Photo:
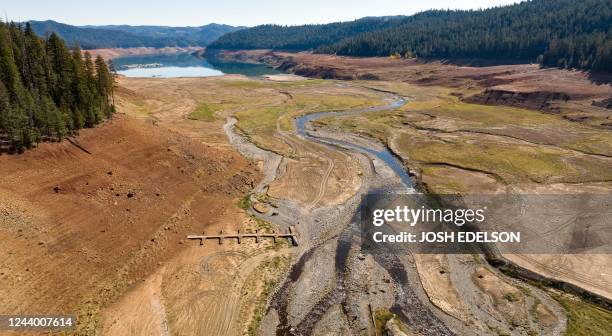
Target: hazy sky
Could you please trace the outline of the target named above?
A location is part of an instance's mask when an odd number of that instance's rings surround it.
[[[141,25],[197,26],[213,22],[226,24],[251,26],[266,23],[289,24],[322,23],[351,20],[365,16],[406,15],[433,8],[442,9],[454,9],[483,8],[518,2],[510,0],[427,0],[423,1],[405,0],[303,0],[299,1],[289,0],[280,1],[264,0],[150,0],[146,1],[116,0],[1,0],[0,5],[1,16],[6,16],[12,21],[43,20],[50,19],[65,23],[76,25],[124,24]]]

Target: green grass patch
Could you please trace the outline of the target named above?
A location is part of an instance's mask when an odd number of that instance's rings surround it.
[[[568,313],[568,323],[565,336],[600,336],[609,335],[612,330],[612,312],[587,302],[569,296],[556,294],[552,296],[565,308]]]
[[[568,124],[568,121],[564,121],[555,116],[546,114],[536,111],[512,107],[502,106],[492,106],[457,102],[453,103],[440,104],[431,109],[426,107],[422,110],[428,110],[437,116],[459,120],[465,126],[503,127],[508,125],[527,126],[550,124]],[[416,111],[420,111],[417,107]]]
[[[393,319],[395,315],[388,310],[388,309],[379,308],[374,311],[374,319],[376,323],[376,335],[385,335],[385,328],[386,324],[389,320]]]
[[[254,308],[253,315],[248,325],[247,331],[247,335],[252,336],[259,335],[259,328],[262,319],[265,315],[266,311],[266,305],[268,298],[273,292],[277,285],[281,274],[288,267],[290,258],[286,257],[276,256],[275,257],[262,263],[258,268],[262,275],[263,281],[262,290],[255,303]]]
[[[612,155],[612,133],[608,132],[602,132],[600,133],[588,134],[578,140],[571,142],[566,143],[565,146],[569,148],[574,149],[588,153],[602,154],[607,155]]]
[[[266,220],[259,218],[255,216],[252,216],[256,223],[256,229],[260,231],[261,232],[268,232],[268,233],[273,231],[275,226],[270,222]]]
[[[259,232],[271,233],[271,232],[279,230],[277,226],[271,222],[257,217],[253,215],[252,218],[256,223],[255,228]],[[271,245],[265,248],[267,249],[277,251],[291,246],[290,240],[286,238],[277,238],[275,242]]]
[[[215,115],[216,109],[205,103],[201,103],[197,106],[196,110],[191,113],[187,116],[188,119],[195,120],[199,120],[204,121],[211,122],[215,120]]]
[[[253,318],[252,318],[248,327],[248,335],[257,336],[259,330],[259,326],[263,317],[265,313],[265,303],[267,298],[275,287],[278,282],[274,279],[264,279],[263,289],[259,301],[260,301],[257,305],[254,312]]]
[[[276,130],[276,119],[288,108],[279,106],[270,106],[268,107],[247,109],[236,113],[235,115],[238,120],[238,127],[247,133],[252,134],[264,131],[265,132],[270,132]]]
[[[404,85],[384,88],[393,91],[402,91],[413,96],[405,107],[392,111],[366,113],[357,117],[330,117],[318,121],[317,126],[329,126],[343,131],[366,135],[388,142],[392,135],[396,135],[399,129],[403,131],[397,138],[397,150],[415,166],[423,170],[423,176],[433,177],[432,190],[464,192],[466,188],[460,184],[441,177],[434,168],[427,168],[427,164],[446,164],[460,168],[488,173],[504,184],[527,183],[575,183],[594,182],[612,179],[612,172],[604,159],[579,155],[566,149],[570,148],[593,153],[609,153],[612,149],[612,136],[591,128],[564,120],[556,116],[526,109],[502,106],[492,106],[464,103],[442,91],[432,94],[422,93],[423,89]],[[528,141],[556,142],[557,147],[516,143],[512,140],[461,133],[422,132],[412,127],[440,129],[473,129],[485,132],[491,127],[491,133],[507,134],[513,137],[524,138]],[[559,137],[561,130],[567,131],[565,136]]]
[[[341,92],[334,93],[333,91],[328,94],[318,93],[302,92],[294,93],[293,96],[294,103],[305,112],[310,113],[324,111],[340,111],[355,108],[383,105],[385,104],[379,97],[359,94],[349,94]],[[337,90],[337,88],[330,88],[330,90]]]
[[[238,207],[244,210],[247,210],[251,208],[251,194],[249,193],[247,194],[241,198],[239,200],[237,204]]]
[[[421,172],[424,182],[427,181],[428,187],[432,188],[433,192],[441,194],[448,193],[466,193],[470,191],[468,187],[456,180],[449,177],[449,170],[445,168],[441,167],[433,166],[429,166],[425,165],[425,166],[421,168]]]
[[[312,91],[313,87],[301,92],[299,87],[290,88],[291,99],[284,103],[277,102],[238,111],[234,115],[238,119],[237,127],[245,133],[259,147],[287,156],[290,148],[276,133],[278,128],[282,131],[294,132],[294,118],[300,115],[324,111],[340,111],[369,106],[381,105],[383,103],[379,96],[357,92],[345,92],[337,87],[328,87],[329,93],[324,90],[330,85],[320,85],[317,91]]]
[[[612,178],[612,173],[604,161],[598,159],[584,158],[572,158],[572,154],[562,149],[532,145],[510,145],[479,139],[478,137],[442,138],[436,139],[420,135],[415,132],[406,132],[400,136],[397,142],[400,151],[412,160],[424,163],[444,163],[466,169],[470,169],[490,173],[498,176],[508,183],[531,181],[542,183],[567,182],[584,182],[605,180]]]
[[[360,134],[367,137],[371,137],[377,139],[385,139],[387,134],[390,134],[390,129],[388,125],[378,122],[368,122],[362,116],[340,117],[333,117],[333,116],[314,121],[313,125],[320,127],[331,126],[336,128],[344,132]]]

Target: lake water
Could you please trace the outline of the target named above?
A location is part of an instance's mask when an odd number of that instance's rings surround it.
[[[181,77],[200,77],[217,76],[225,74],[240,74],[248,76],[260,76],[270,74],[277,74],[280,72],[261,64],[252,64],[248,63],[232,62],[216,59],[208,59],[189,53],[178,53],[176,54],[148,55],[140,56],[127,56],[114,59],[113,62],[119,74],[129,77],[158,77],[162,78]]]

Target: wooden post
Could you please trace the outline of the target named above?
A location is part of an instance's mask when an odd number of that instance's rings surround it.
[[[294,231],[294,226],[289,226],[288,230],[291,235],[291,238],[293,246],[298,246],[298,242],[295,230]]]

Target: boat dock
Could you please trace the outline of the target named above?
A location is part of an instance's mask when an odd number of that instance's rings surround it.
[[[278,233],[273,231],[272,233],[261,233],[256,230],[253,232],[248,232],[242,233],[239,229],[237,233],[226,233],[222,230],[219,234],[207,235],[208,234],[200,235],[188,235],[186,239],[200,240],[200,245],[204,245],[204,241],[209,239],[213,239],[218,240],[219,244],[223,244],[225,239],[236,239],[239,245],[244,238],[254,238],[257,244],[261,238],[272,238],[275,243],[279,238],[285,238],[291,240],[293,247],[298,245],[297,233],[294,227],[290,226],[287,233]]]

